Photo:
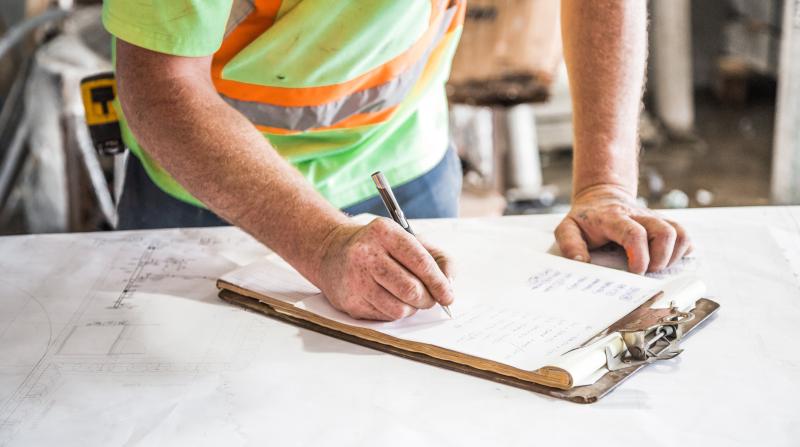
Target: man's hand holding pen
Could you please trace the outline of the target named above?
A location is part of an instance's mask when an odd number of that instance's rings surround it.
[[[452,304],[454,297],[450,279],[452,275],[451,266],[440,250],[418,240],[393,221],[385,218],[378,218],[366,225],[348,224],[336,228],[326,239],[322,248],[318,270],[318,286],[334,307],[355,318],[390,321],[410,316],[420,309],[427,309],[438,303],[445,306]]]

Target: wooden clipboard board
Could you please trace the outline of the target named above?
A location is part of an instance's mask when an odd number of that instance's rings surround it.
[[[594,403],[612,391],[628,378],[646,366],[645,364],[608,372],[592,385],[577,386],[567,390],[563,390],[480,369],[467,365],[437,358],[421,353],[407,351],[396,347],[368,340],[278,312],[273,307],[260,301],[222,288],[219,293],[220,298],[228,302],[284,322],[353,343],[405,358],[486,379],[499,383],[524,389],[555,398],[583,404]],[[684,326],[684,340],[699,328],[718,310],[719,304],[706,298],[702,298],[696,301],[693,311],[695,318]],[[649,305],[649,301],[642,306]]]

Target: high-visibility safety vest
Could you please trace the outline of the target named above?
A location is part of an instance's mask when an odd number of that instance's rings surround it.
[[[151,0],[147,1],[105,0],[103,11],[103,24],[117,38],[154,51],[183,56],[205,56],[213,54],[211,75],[215,88],[224,101],[247,117],[282,155],[296,167],[332,204],[343,208],[376,194],[369,175],[380,168],[391,183],[402,184],[432,169],[444,155],[448,144],[447,108],[444,86],[463,22],[466,0],[217,0]],[[117,103],[125,142],[139,158],[153,181],[170,195],[191,203],[201,205],[171,177],[136,142]],[[191,148],[181,148],[191,157]]]

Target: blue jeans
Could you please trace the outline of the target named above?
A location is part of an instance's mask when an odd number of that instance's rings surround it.
[[[229,224],[209,210],[194,206],[174,198],[157,187],[150,179],[138,159],[131,154],[128,161],[122,194],[118,206],[119,221],[117,226],[119,230],[188,227],[224,226]],[[395,195],[408,218],[456,217],[458,212],[458,202],[461,188],[462,174],[460,162],[452,145],[441,161],[430,171],[404,184],[393,187]],[[349,214],[371,213],[388,217],[388,213],[377,195],[342,210]]]
[[[430,171],[408,182],[392,188],[396,198],[407,218],[434,218],[457,217],[462,183],[462,170],[460,161],[452,145],[447,151],[443,159]],[[368,213],[389,217],[388,213],[380,197],[376,196],[346,208],[342,211],[352,215]]]

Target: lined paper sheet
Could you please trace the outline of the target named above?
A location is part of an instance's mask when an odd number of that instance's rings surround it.
[[[454,228],[452,222],[443,221],[440,229],[430,224],[420,236],[444,249],[455,262],[457,274],[454,284],[456,301],[451,307],[455,318],[451,320],[438,306],[399,321],[386,323],[355,320],[331,307],[322,294],[280,259],[269,259],[246,266],[222,277],[226,281],[270,297],[284,300],[304,309],[341,323],[373,329],[395,337],[426,343],[499,362],[525,370],[534,370],[546,365],[549,361],[582,343],[644,302],[656,292],[660,281],[624,272],[569,260],[532,249],[544,235],[538,231],[499,229],[490,225]]]

